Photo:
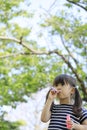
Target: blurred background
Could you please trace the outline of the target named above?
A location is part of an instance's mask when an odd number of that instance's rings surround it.
[[[49,122],[47,123],[41,123],[40,118],[41,112],[45,102],[45,97],[47,92],[52,85],[53,80],[57,75],[65,73],[71,75],[76,78],[77,82],[77,86],[81,95],[83,102],[84,107],[87,108],[87,0],[48,0],[50,1],[44,0],[20,0],[16,1],[8,0],[10,1],[4,0],[0,0],[0,130],[46,130]]]

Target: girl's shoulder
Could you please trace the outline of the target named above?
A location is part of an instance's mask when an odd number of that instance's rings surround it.
[[[82,114],[87,114],[87,108],[83,107],[82,108]]]
[[[87,108],[82,107],[84,108],[82,108],[82,113],[80,119],[80,123],[82,123],[86,118],[87,120]]]

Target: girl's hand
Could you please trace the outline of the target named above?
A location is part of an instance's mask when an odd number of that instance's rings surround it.
[[[66,123],[67,129],[72,130],[74,127],[74,122],[71,120],[70,115],[67,115]]]
[[[57,88],[52,87],[49,93],[48,99],[54,100],[59,92],[61,91],[56,89]]]

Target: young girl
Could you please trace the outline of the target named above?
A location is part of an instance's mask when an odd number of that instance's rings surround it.
[[[76,80],[72,77],[68,75],[64,74],[58,76],[54,79],[53,86],[49,91],[47,94],[46,98],[46,102],[44,107],[42,111],[41,117],[41,121],[44,122],[48,122],[50,120],[48,128],[48,130],[87,130],[87,110],[83,108],[82,107],[82,101],[79,92],[76,87]],[[54,101],[55,98],[58,98],[59,100],[59,104],[55,104]]]

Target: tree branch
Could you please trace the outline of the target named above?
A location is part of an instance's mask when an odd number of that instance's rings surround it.
[[[44,53],[41,51],[37,50],[39,51],[37,51],[33,49],[30,47],[20,39],[20,40],[13,38],[6,37],[2,36],[0,36],[0,39],[3,40],[8,40],[13,41],[19,44],[22,43],[20,44],[31,52],[37,54],[42,54]],[[47,54],[49,52],[43,52],[45,53]]]
[[[71,3],[80,7],[86,11],[87,11],[87,7],[86,9],[85,7],[81,5],[76,2],[69,0],[65,0],[68,1],[70,3]]]
[[[12,57],[15,57],[21,54],[22,53],[17,53],[15,54],[9,54],[1,56],[0,55],[0,59]]]
[[[67,51],[68,53],[74,61],[77,65],[78,63],[78,62],[71,53],[67,46],[66,46],[62,37],[63,36],[60,36],[62,43],[64,47]]]
[[[33,52],[28,52],[30,53],[26,52],[22,52],[11,54],[4,55],[0,56],[0,59],[12,57],[15,57],[21,55],[49,55],[54,53],[54,51],[45,52],[41,52],[41,53],[37,51],[37,53]]]
[[[38,51],[37,49],[37,51],[33,49],[28,46],[27,46],[22,40],[21,45],[26,48],[31,52],[27,53],[26,52],[24,53],[18,53],[14,55],[15,54],[0,57],[1,58],[3,58],[11,56],[16,56],[20,54],[25,55],[33,55],[33,54],[37,55],[41,55],[46,54],[44,55],[56,54],[61,57],[64,62],[65,62],[75,75],[77,79],[81,86],[81,88],[85,95],[87,95],[87,93],[85,85],[82,79],[81,79],[72,65],[67,59],[67,58],[64,57],[63,54],[62,54],[56,49],[52,51]],[[13,38],[4,37],[0,36],[0,39],[3,40],[7,40],[14,41],[20,44],[20,40]]]
[[[84,82],[83,81],[79,76],[76,71],[68,60],[61,54],[57,51],[54,52],[59,55],[68,66],[72,71],[75,75],[77,79],[81,86],[81,88],[85,95],[86,94],[87,94],[86,88]]]
[[[0,56],[0,59],[12,57],[15,57],[21,55],[31,55],[31,53],[28,53],[24,52],[26,53],[22,52],[18,52],[20,53],[9,54]]]

